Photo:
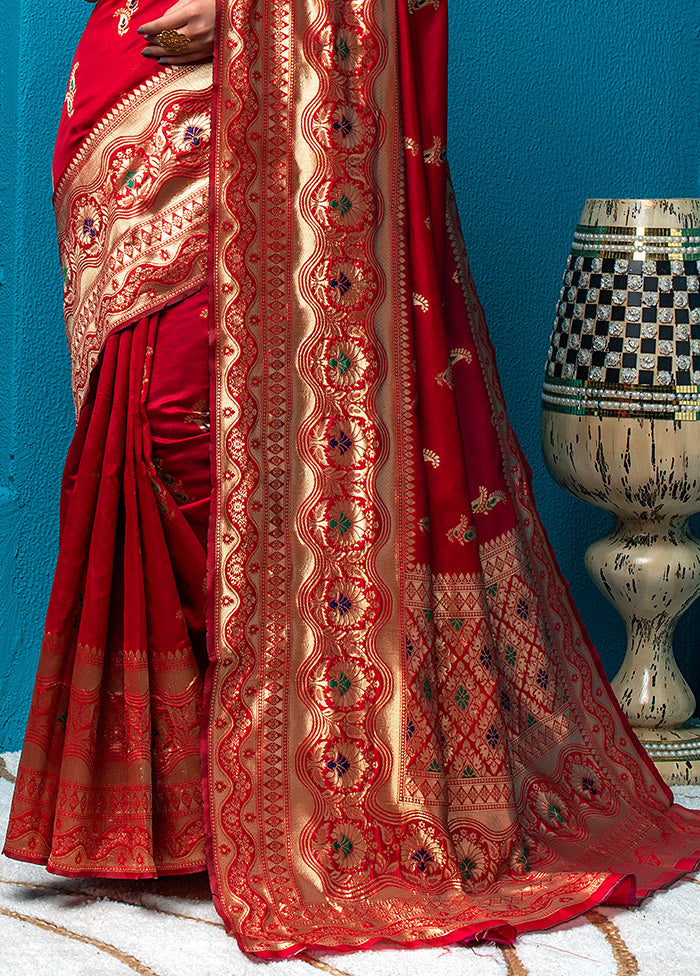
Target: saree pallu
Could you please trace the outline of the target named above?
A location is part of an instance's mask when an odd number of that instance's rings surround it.
[[[529,490],[529,472],[506,418],[491,346],[469,273],[445,160],[446,10],[444,0],[225,0],[219,4],[211,145],[209,252],[213,495],[208,540],[208,632],[201,752],[206,854],[214,901],[245,951],[284,957],[305,947],[347,950],[378,944],[437,945],[479,937],[510,939],[516,932],[551,926],[606,900],[629,903],[670,882],[700,858],[700,817],[675,805],[618,708],[551,554]],[[179,166],[195,169],[210,132],[202,109],[186,101],[204,69],[168,69],[141,82],[106,119],[138,104],[144,145],[155,131],[176,174],[159,183],[123,156],[122,185],[134,191],[135,211],[123,218],[159,221],[161,192],[187,192]],[[163,269],[133,252],[134,278],[100,277],[94,261],[81,289],[96,300],[69,318],[85,322],[74,345],[74,389],[84,390],[102,349],[126,329],[116,310],[122,295],[154,304],[150,312],[195,286],[186,262],[174,273],[167,270],[186,245],[166,246]],[[126,9],[103,1],[94,12],[122,27]],[[106,223],[79,225],[104,240]],[[68,88],[77,113],[80,72]],[[68,310],[80,307],[67,281]]]

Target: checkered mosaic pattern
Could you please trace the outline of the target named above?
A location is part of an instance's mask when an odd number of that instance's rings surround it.
[[[551,339],[546,371],[546,378],[575,381],[575,385],[592,383],[610,389],[622,386],[662,387],[700,385],[700,296],[697,260],[636,260],[624,258],[583,256],[571,254],[565,274]]]

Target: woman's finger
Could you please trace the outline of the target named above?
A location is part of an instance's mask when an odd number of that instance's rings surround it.
[[[181,51],[177,52],[169,51],[165,48],[159,45],[150,45],[142,50],[143,56],[159,60],[177,58],[179,63],[185,63],[191,59],[202,59],[210,57],[210,51],[203,44],[193,42]]]
[[[188,25],[189,18],[176,10],[171,9],[162,17],[157,20],[143,24],[139,27],[137,32],[145,36],[155,36],[165,30],[181,30]]]
[[[200,54],[174,56],[176,55],[165,56],[158,59],[158,64],[166,66],[173,66],[196,63],[210,59],[210,55],[206,53]]]

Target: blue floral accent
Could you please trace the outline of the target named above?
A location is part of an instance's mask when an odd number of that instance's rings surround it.
[[[495,725],[491,725],[486,734],[486,739],[491,748],[495,748],[499,741],[500,736],[498,731]]]
[[[348,277],[342,272],[329,280],[329,286],[334,289],[338,290],[341,296],[343,296],[349,291],[352,286],[352,283]]]
[[[501,691],[501,706],[505,711],[510,712],[511,710],[511,701],[510,696],[508,692],[504,690],[505,691]]]
[[[480,654],[480,661],[483,667],[488,670],[491,666],[492,662],[492,657],[491,652],[489,648],[485,646],[482,650]]]
[[[418,871],[423,872],[427,869],[428,865],[433,862],[433,858],[425,848],[421,848],[415,851],[410,855],[410,859],[415,862]]]
[[[342,115],[341,119],[333,122],[331,127],[344,138],[348,137],[352,131],[353,127],[351,121],[344,115]]]
[[[409,716],[407,720],[406,735],[406,739],[409,740],[411,739],[415,731],[415,726],[411,718]]]
[[[529,606],[527,602],[523,599],[519,598],[516,610],[517,615],[522,619],[527,621],[529,614]]]
[[[350,764],[347,758],[343,754],[339,752],[336,758],[328,761],[327,768],[335,772],[340,780],[344,774],[348,772],[350,768]]]
[[[546,690],[548,686],[549,676],[547,670],[543,668],[540,668],[537,673],[536,680],[537,685],[544,690]]]
[[[597,796],[597,784],[592,778],[588,777],[583,777],[582,782],[582,789],[593,797]]]
[[[329,601],[329,607],[333,610],[337,610],[340,616],[343,616],[350,611],[352,604],[348,597],[341,593],[337,599],[333,599]]]
[[[337,449],[341,456],[353,447],[353,443],[349,436],[344,432],[342,432],[336,437],[330,437],[329,444],[330,448],[334,450]]]
[[[93,239],[97,238],[98,232],[95,223],[94,219],[86,217],[83,222],[83,236],[89,236]]]
[[[191,143],[193,148],[198,148],[202,143],[202,138],[204,134],[204,129],[194,124],[187,127],[183,136],[183,141]]]

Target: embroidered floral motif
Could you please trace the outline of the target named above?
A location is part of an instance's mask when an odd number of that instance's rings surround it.
[[[447,158],[447,152],[446,148],[439,137],[435,136],[431,147],[423,152],[423,158],[425,163],[434,165],[443,164]]]
[[[453,369],[454,364],[460,361],[467,363],[471,363],[472,359],[472,354],[468,349],[458,348],[451,351],[449,355],[449,360],[447,368],[441,373],[437,374],[436,381],[441,385],[452,388],[454,386]]]
[[[75,99],[77,91],[76,79],[76,75],[80,66],[78,61],[73,64],[68,83],[65,98],[66,110],[69,117],[72,117],[74,111]]]
[[[410,825],[401,844],[401,862],[404,873],[410,876],[418,877],[427,882],[440,880],[446,864],[446,852],[442,838],[437,830],[426,822],[418,821]]]
[[[438,468],[440,464],[440,460],[439,456],[435,451],[428,449],[424,449],[422,453],[424,459],[427,463],[431,464],[433,468]]]
[[[120,36],[124,36],[127,32],[129,28],[131,19],[138,10],[139,4],[139,0],[126,0],[123,6],[114,12],[114,16],[118,18],[117,31]]]
[[[177,72],[170,68],[125,97],[95,132],[86,139],[55,189],[61,266],[63,271],[66,325],[71,351],[76,409],[80,406],[102,343],[112,328],[160,304],[163,294],[180,294],[204,279],[208,214],[208,114],[210,65],[191,69],[192,92],[184,92],[177,86]],[[174,177],[174,191],[163,214],[154,206],[158,190]],[[141,104],[151,98],[155,88],[159,93],[156,118],[141,116]],[[67,111],[71,111],[76,63],[68,93]],[[142,139],[138,127],[146,125],[149,133]]]
[[[477,536],[471,517],[467,515],[462,515],[456,526],[447,532],[447,536],[449,540],[463,544],[473,541]]]
[[[420,153],[420,145],[417,140],[410,137],[405,137],[404,141],[405,149],[412,155],[417,157]]]
[[[413,305],[418,308],[422,311],[427,313],[430,307],[427,299],[423,296],[415,292],[412,297]]]
[[[431,6],[435,9],[438,9],[440,5],[440,0],[408,0],[408,8],[410,13],[412,14],[427,6]]]
[[[484,514],[491,510],[497,503],[506,501],[506,497],[504,492],[500,490],[490,493],[485,486],[479,486],[479,496],[471,504],[473,514]]]

